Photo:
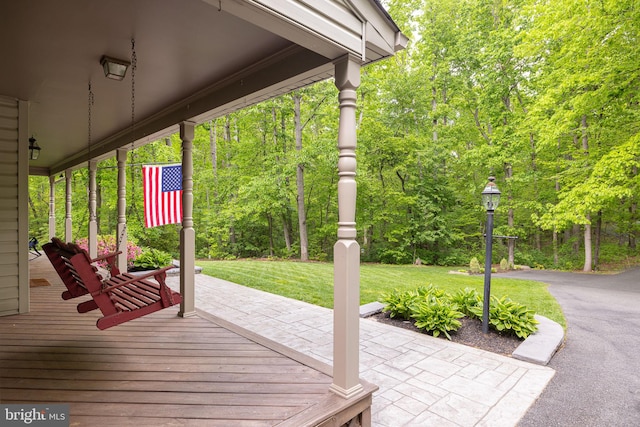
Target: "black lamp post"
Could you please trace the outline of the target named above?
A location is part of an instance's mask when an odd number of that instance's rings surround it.
[[[482,193],[482,203],[487,212],[486,241],[485,271],[484,276],[484,292],[482,329],[483,333],[488,333],[489,323],[490,289],[491,276],[492,254],[493,215],[499,203],[501,193],[494,182],[495,178],[491,176]]]

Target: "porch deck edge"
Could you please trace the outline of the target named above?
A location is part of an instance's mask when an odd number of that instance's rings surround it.
[[[321,401],[298,414],[277,425],[281,427],[299,427],[303,426],[326,427],[337,427],[345,425],[352,419],[362,413],[364,418],[368,417],[369,421],[362,424],[364,426],[370,425],[370,415],[373,393],[378,390],[378,386],[361,379],[359,380],[364,389],[357,395],[349,399],[345,399],[327,390],[327,395]],[[197,315],[222,327],[313,369],[330,376],[333,374],[333,367],[310,356],[293,349],[200,309],[196,309]]]

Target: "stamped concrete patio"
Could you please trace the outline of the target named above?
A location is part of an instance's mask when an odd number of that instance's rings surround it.
[[[370,319],[362,319],[360,329],[360,377],[379,386],[373,400],[373,425],[379,427],[421,426],[515,426],[543,390],[556,372],[551,368],[522,361],[376,322]],[[230,282],[199,274],[196,278],[196,307],[220,319],[240,326],[328,364],[332,362],[332,338],[333,318],[332,310],[245,287]],[[179,279],[171,276],[167,282],[178,288]]]

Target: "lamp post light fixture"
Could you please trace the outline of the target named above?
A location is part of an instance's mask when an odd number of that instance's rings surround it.
[[[493,214],[499,203],[501,193],[494,182],[495,178],[491,175],[482,193],[482,203],[487,212],[486,239],[484,286],[483,315],[482,324],[482,329],[483,333],[488,334],[489,322],[490,291],[492,256],[493,219]]]
[[[37,160],[39,156],[41,148],[38,145],[35,138],[33,136],[29,138],[29,159],[32,160]]]

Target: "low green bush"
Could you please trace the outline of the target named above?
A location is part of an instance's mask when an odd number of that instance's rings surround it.
[[[458,330],[461,326],[459,319],[466,316],[477,319],[483,317],[483,299],[475,289],[466,288],[458,291],[452,295],[441,289],[430,284],[413,290],[403,291],[396,290],[383,296],[384,307],[383,311],[388,313],[391,318],[397,317],[406,320],[412,319],[416,327],[437,337],[442,333],[451,341],[449,332]],[[490,300],[489,313],[489,325],[497,331],[507,331],[513,333],[520,338],[524,339],[537,330],[537,321],[534,317],[534,311],[506,297],[498,298],[492,296]]]
[[[133,264],[134,268],[141,269],[155,269],[171,265],[173,258],[169,253],[159,250],[152,248],[144,247],[146,248],[142,248],[142,253],[134,260]]]
[[[402,291],[395,289],[391,292],[383,295],[382,302],[385,303],[384,312],[388,312],[391,318],[401,318],[405,320],[410,320],[412,311],[411,307],[413,306],[420,296],[417,290]]]
[[[457,331],[460,327],[462,323],[458,320],[465,315],[455,309],[455,305],[451,304],[450,300],[432,297],[427,300],[418,302],[412,306],[412,312],[411,316],[415,321],[416,327],[427,332],[431,332],[434,337],[438,337],[442,333],[451,341],[450,331]]]
[[[489,311],[489,325],[499,331],[512,331],[520,338],[524,339],[536,331],[538,322],[534,317],[534,312],[528,309],[522,304],[515,302],[504,296],[499,299],[493,296],[490,298]],[[471,311],[478,317],[482,317],[483,311],[482,305],[471,307]]]
[[[469,268],[470,273],[474,273],[475,274],[480,273],[481,269],[480,263],[476,257],[473,257],[471,260],[469,265],[470,269]]]
[[[473,318],[477,318],[477,317],[472,309],[477,306],[482,306],[482,299],[478,292],[474,289],[468,288],[463,289],[465,290],[460,289],[454,294],[451,297],[451,302],[456,305],[457,309],[458,310],[468,317]]]

